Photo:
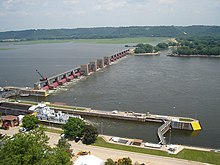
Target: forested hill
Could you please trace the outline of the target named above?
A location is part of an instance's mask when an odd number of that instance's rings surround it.
[[[65,29],[35,29],[18,31],[14,31],[0,32],[0,41],[15,40],[31,40],[54,39],[87,39],[114,38],[137,37],[171,37],[194,36],[220,36],[220,26],[199,26],[193,25],[195,26],[141,26],[119,27],[107,27],[87,28]]]

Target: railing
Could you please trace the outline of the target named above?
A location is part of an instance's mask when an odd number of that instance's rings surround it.
[[[167,144],[164,136],[163,135],[170,129],[171,121],[164,121],[164,124],[159,127],[158,130],[158,136],[160,140],[160,143],[164,145],[166,145]]]

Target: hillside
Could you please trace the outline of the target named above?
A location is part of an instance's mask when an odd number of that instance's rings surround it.
[[[87,28],[65,29],[35,29],[18,31],[14,31],[0,32],[0,41],[21,40],[35,40],[58,39],[93,39],[112,38],[116,38],[139,37],[171,37],[194,36],[220,36],[220,26],[199,26],[193,25],[195,26],[141,26],[119,27],[107,27]]]

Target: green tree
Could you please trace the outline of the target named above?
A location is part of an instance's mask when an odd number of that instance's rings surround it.
[[[155,46],[154,49],[155,52],[157,52],[161,50],[158,46]]]
[[[137,44],[134,52],[137,53],[152,53],[153,51],[153,46],[149,44]]]
[[[177,42],[169,42],[168,45],[171,46],[177,46],[178,45]]]
[[[181,55],[191,55],[192,54],[192,50],[188,47],[186,46],[182,46],[177,48],[177,53]]]
[[[160,50],[162,50],[167,49],[169,45],[166,43],[158,43],[156,46],[160,48]]]
[[[61,165],[65,164],[66,165],[71,165],[70,156],[64,149],[55,147],[56,148],[51,148],[48,144],[48,139],[49,139],[44,132],[44,130],[40,127],[41,128],[37,128],[30,132],[26,134],[27,133],[20,133],[16,134],[11,138],[7,138],[0,147],[1,147],[0,152],[0,164],[5,165],[34,165],[47,164],[54,165],[56,164]]]
[[[25,115],[22,121],[22,123],[23,127],[24,127],[31,130],[37,127],[38,122],[39,122],[37,118],[38,117],[36,117],[33,115]]]
[[[83,137],[82,142],[85,144],[91,144],[95,142],[97,138],[98,134],[97,128],[92,125],[85,125],[83,131]]]
[[[119,159],[117,163],[117,165],[132,165],[132,161],[129,157],[125,158],[127,157],[120,159]]]
[[[145,53],[152,53],[153,51],[153,46],[149,44],[145,44],[144,47]]]
[[[105,161],[105,165],[116,165],[116,163],[110,158],[109,158]]]
[[[69,118],[67,123],[62,126],[63,130],[64,128],[64,133],[66,138],[75,139],[77,137],[82,137],[83,133],[83,130],[85,125],[84,121],[80,120],[82,119],[76,118]]]

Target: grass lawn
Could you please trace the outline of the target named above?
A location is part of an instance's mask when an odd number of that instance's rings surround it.
[[[85,108],[76,107],[65,105],[58,105],[50,104],[46,103],[46,105],[52,108],[62,108],[66,109],[79,110],[85,110]],[[24,100],[18,102],[21,103],[33,105],[37,105],[39,103],[30,101],[22,101]],[[11,102],[15,102],[15,100],[10,100]]]
[[[144,43],[159,42],[163,42],[167,41],[168,38],[162,37],[142,37],[138,38],[138,37],[136,38],[120,38],[104,39],[77,39],[72,41],[80,43],[85,43],[102,44],[122,44],[139,43]]]
[[[0,52],[2,50],[10,50],[14,48],[0,48]]]
[[[191,122],[195,120],[194,119],[188,118],[179,118],[179,121]]]
[[[99,137],[98,137],[97,141],[92,145],[97,146],[109,148],[121,150],[134,152],[139,153],[155,155],[162,156],[171,157],[176,158],[189,160],[203,162],[205,163],[220,164],[220,153],[216,153],[212,152],[202,151],[186,149],[182,150],[181,152],[176,155],[172,155],[167,153],[167,152],[155,150],[154,149],[138,148],[140,147],[127,146],[118,144],[114,144],[106,142],[103,138]]]
[[[45,131],[48,132],[57,133],[58,134],[62,134],[63,132],[63,130],[54,129],[46,127],[45,126]]]
[[[53,108],[62,108],[66,109],[79,110],[85,110],[85,108],[74,107],[72,106],[61,105],[47,104],[46,105]]]
[[[70,40],[63,40],[59,39],[61,40],[40,40],[26,41],[14,42],[14,45],[22,45],[37,44],[41,44],[56,43],[60,43],[73,42],[73,40],[68,39]]]

